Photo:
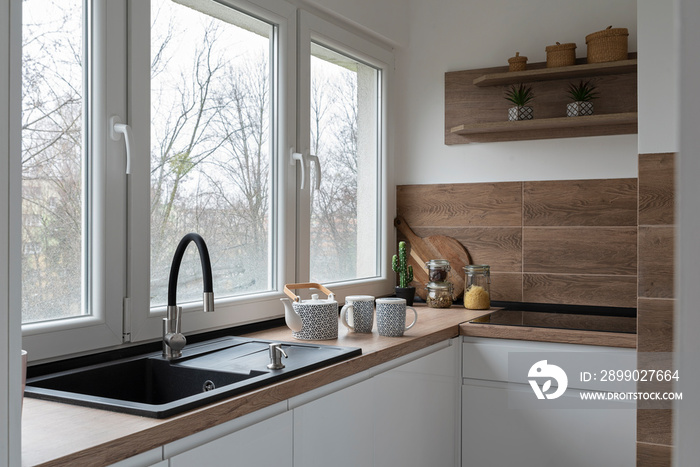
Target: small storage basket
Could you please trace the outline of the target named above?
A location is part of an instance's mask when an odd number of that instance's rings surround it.
[[[509,72],[518,71],[524,71],[526,68],[526,63],[528,59],[527,57],[518,55],[520,54],[517,51],[515,56],[508,59],[509,67]]]
[[[569,43],[561,44],[557,41],[556,45],[551,45],[546,47],[546,66],[549,68],[567,66],[575,65],[576,57],[575,53],[576,45],[575,43]]]
[[[607,29],[590,34],[586,36],[587,52],[587,63],[598,63],[625,60],[628,58],[628,38],[629,34],[627,28],[613,28],[610,25]]]

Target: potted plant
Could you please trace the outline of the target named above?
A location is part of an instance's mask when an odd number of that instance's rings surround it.
[[[392,261],[392,267],[393,271],[399,274],[399,285],[395,287],[396,296],[400,298],[406,299],[406,304],[409,306],[413,305],[415,293],[415,287],[409,285],[413,280],[413,267],[407,264],[406,242],[400,241],[398,247],[398,255],[394,255]]]
[[[522,83],[517,86],[512,84],[505,94],[505,99],[514,104],[514,107],[508,108],[508,121],[525,120],[533,119],[533,108],[526,105],[535,97],[531,86],[526,86]]]
[[[590,81],[581,81],[577,84],[569,83],[567,94],[574,102],[567,104],[567,116],[570,117],[592,115],[593,113],[593,100],[598,98],[597,87]]]

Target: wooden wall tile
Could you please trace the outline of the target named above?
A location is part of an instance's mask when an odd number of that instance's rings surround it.
[[[675,156],[672,152],[668,154],[639,154],[639,225],[669,225],[674,223],[675,197]]]
[[[633,178],[620,179],[546,181],[524,182],[523,195],[523,225],[528,226],[637,226],[637,180]]]
[[[498,301],[510,301],[521,302],[523,301],[522,280],[523,277],[521,273],[493,272],[491,275],[491,283],[490,287],[491,295],[491,300]]]
[[[430,228],[416,227],[413,232],[422,237],[433,235],[444,235],[452,237],[459,241],[467,250],[473,264],[488,264],[492,271],[505,272],[522,272],[522,229],[518,227],[454,227]]]
[[[637,275],[637,228],[631,227],[523,227],[523,272],[583,274]]]
[[[672,429],[673,425],[673,414],[671,409],[642,409],[637,411],[637,441],[640,442],[670,445],[673,443]]]
[[[664,445],[639,442],[637,444],[637,467],[671,467],[672,451],[672,447]]]
[[[639,281],[638,296],[646,298],[674,298],[674,244],[675,228],[663,226],[639,226],[639,264],[638,271]]]
[[[412,229],[421,226],[442,227],[486,226],[520,226],[522,222],[522,185],[519,181],[498,183],[411,185],[397,186],[397,214],[405,219]]]
[[[669,299],[648,299],[640,298],[638,301],[638,352],[673,352],[674,310],[675,300]]]
[[[523,301],[537,303],[574,304],[580,305],[601,306],[635,307],[637,302],[636,291],[637,280],[635,276],[576,275],[552,274],[525,274],[523,276]]]

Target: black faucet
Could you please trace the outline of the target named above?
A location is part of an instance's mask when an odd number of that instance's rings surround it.
[[[199,234],[189,233],[183,237],[178,245],[172,261],[168,286],[168,298],[166,316],[163,320],[163,356],[169,359],[179,358],[182,354],[182,350],[186,344],[186,338],[181,332],[181,322],[182,308],[177,306],[176,294],[179,271],[184,254],[190,242],[194,242],[198,249],[202,268],[203,280],[203,302],[204,312],[214,312],[214,299],[211,263],[207,246],[204,240]]]

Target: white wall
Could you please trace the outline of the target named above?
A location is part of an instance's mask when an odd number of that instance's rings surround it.
[[[677,9],[674,8],[675,0],[638,0],[638,39],[639,47],[638,84],[639,130],[638,139],[639,153],[653,153],[678,152],[679,148],[678,120],[679,116],[679,75],[678,64],[679,46]]]
[[[637,51],[636,0],[527,0],[443,0],[436,2],[409,0],[409,41],[397,50],[398,115],[395,152],[396,184],[561,179],[637,177],[637,135],[628,135],[519,142],[491,143],[444,146],[444,72],[449,71],[507,65],[507,59],[518,51],[532,62],[546,61],[545,46],[558,42],[577,42],[577,56],[586,57],[585,36],[610,25],[629,28],[629,51]]]

